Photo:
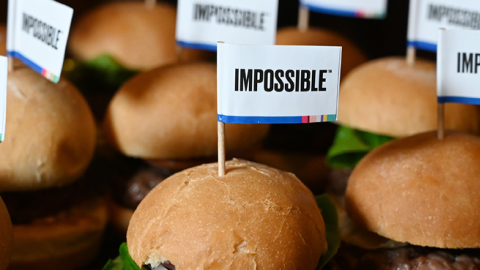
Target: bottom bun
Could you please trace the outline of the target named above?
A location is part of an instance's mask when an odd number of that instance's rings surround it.
[[[14,225],[14,242],[13,253],[9,268],[9,270],[24,269],[35,269],[39,270],[48,269],[60,269],[65,270],[74,269],[78,269],[86,265],[96,257],[99,249],[104,229],[107,222],[107,208],[104,199],[98,199],[83,203],[55,216],[42,219],[29,224]]]
[[[126,234],[130,220],[134,212],[134,211],[121,205],[117,203],[111,198],[108,201],[108,207],[109,221],[112,225],[113,229],[114,229],[116,234],[121,238],[126,239]]]

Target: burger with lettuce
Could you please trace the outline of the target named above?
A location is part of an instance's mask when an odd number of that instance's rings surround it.
[[[87,96],[91,105],[96,105],[100,104],[98,109],[92,106],[95,114],[100,120],[103,115],[103,109],[113,93],[120,85],[138,72],[181,61],[191,61],[210,58],[210,54],[203,51],[188,49],[183,49],[179,60],[175,38],[176,11],[175,7],[159,1],[152,7],[147,7],[143,1],[118,1],[104,4],[80,17],[73,26],[71,31],[68,49],[73,58],[65,60],[64,72]],[[99,95],[107,93],[106,96]]]
[[[214,163],[202,165],[182,171],[170,177],[158,185],[141,203],[135,212],[128,228],[127,243],[120,247],[120,257],[107,263],[104,269],[154,269],[158,270],[205,269],[301,269],[309,270],[321,269],[337,250],[339,244],[337,218],[334,206],[326,196],[314,197],[310,190],[303,185],[301,181],[292,174],[256,163],[236,159],[226,162],[226,176],[218,177],[218,164]]]
[[[354,69],[342,82],[339,96],[338,129],[334,142],[327,155],[327,162],[333,169],[331,175],[331,191],[340,195],[344,193],[346,182],[351,171],[366,154],[375,148],[395,138],[407,136],[436,129],[437,123],[436,67],[434,63],[419,59],[412,65],[407,64],[405,58],[395,57],[389,57],[368,62]],[[472,105],[448,103],[445,107],[445,128],[476,134],[480,131],[480,115],[477,107]]]
[[[477,192],[480,188],[480,138],[466,133],[447,131],[443,140],[438,139],[436,132],[423,133],[391,141],[373,150],[360,161],[351,174],[346,191],[345,200],[346,213],[339,213],[343,244],[333,261],[335,269],[346,270],[368,269],[373,270],[399,269],[420,270],[457,270],[480,269],[480,210],[480,197]]]

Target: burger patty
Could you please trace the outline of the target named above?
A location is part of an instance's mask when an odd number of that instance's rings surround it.
[[[161,168],[150,165],[141,160],[127,158],[119,168],[118,173],[112,177],[112,194],[115,201],[122,206],[130,209],[135,210],[139,204],[152,189],[169,176],[176,172],[171,170]]]
[[[34,191],[5,192],[0,194],[5,203],[10,214],[11,218],[13,224],[26,224],[35,220],[55,215],[73,206],[83,202],[93,197],[97,196],[105,191],[105,175],[106,171],[104,161],[95,157],[85,173],[80,179],[71,184],[61,187],[57,187]]]
[[[404,247],[389,249],[366,250],[343,243],[341,247],[330,264],[332,269],[345,270],[358,270],[362,269],[377,270],[475,270],[480,269],[480,250],[474,249],[467,249],[463,250],[430,248],[409,245]]]
[[[328,186],[327,188],[332,194],[341,196],[345,194],[345,191],[347,186],[348,180],[352,172],[352,169],[348,168],[333,168],[330,173],[328,177]]]

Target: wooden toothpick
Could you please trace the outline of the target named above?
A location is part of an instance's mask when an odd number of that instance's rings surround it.
[[[145,0],[145,6],[150,9],[154,8],[156,4],[156,0]]]
[[[413,65],[415,63],[416,59],[416,48],[412,46],[408,46],[407,50],[407,54],[406,58],[408,66],[409,65]]]
[[[219,176],[224,176],[225,174],[225,123],[221,122],[218,122],[218,172]]]
[[[444,138],[444,103],[442,103],[438,102],[437,105],[438,109],[437,128],[437,138],[441,140],[445,139]]]
[[[306,31],[308,29],[309,25],[309,9],[303,6],[300,6],[299,10],[298,25],[298,29],[302,32]]]

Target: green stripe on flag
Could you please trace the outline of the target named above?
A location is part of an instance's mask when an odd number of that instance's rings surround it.
[[[336,121],[337,117],[336,113],[335,115],[327,115],[327,121]]]

